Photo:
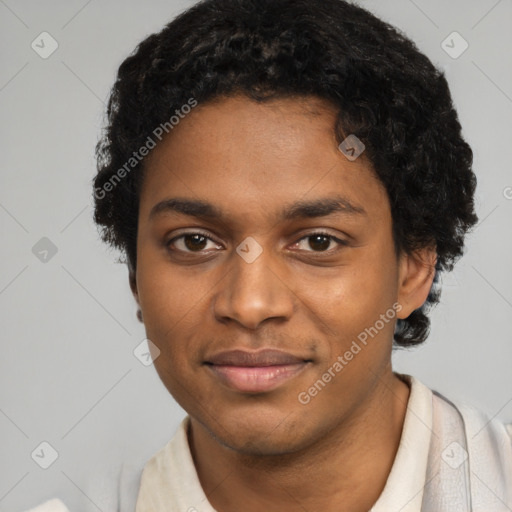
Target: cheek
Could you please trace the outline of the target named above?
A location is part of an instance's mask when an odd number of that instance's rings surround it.
[[[331,334],[336,335],[343,339],[356,336],[360,332],[371,325],[392,306],[396,299],[397,291],[395,278],[396,264],[387,255],[365,248],[360,250],[355,249],[347,264],[336,268],[335,272],[330,271],[322,275],[305,273],[296,282],[298,295],[319,320],[331,328]]]
[[[161,256],[148,254],[142,256],[138,264],[137,282],[138,286],[139,298],[143,312],[146,326],[171,329],[180,319],[185,318],[194,312],[194,308],[200,308],[202,299],[206,297],[211,287],[207,278],[198,278],[191,267],[182,269],[172,265]]]
[[[160,349],[160,355],[155,362],[155,366],[160,375],[164,372],[174,375],[185,369],[183,363],[188,353],[194,353],[193,336],[201,324],[198,320],[205,303],[208,287],[204,280],[186,278],[186,272],[171,269],[168,263],[160,261],[156,258],[143,257],[139,262],[137,278],[138,293],[144,320],[144,324],[147,337]],[[185,345],[188,349],[182,350]]]
[[[191,406],[190,402],[192,394],[195,400],[203,400],[203,390],[197,384],[199,380],[194,372],[198,372],[201,347],[197,344],[202,336],[198,336],[204,323],[205,294],[208,288],[201,279],[194,280],[195,285],[191,286],[190,276],[186,280],[179,271],[171,271],[168,265],[157,264],[151,265],[146,260],[140,268],[140,280],[138,284],[140,301],[143,313],[146,336],[159,348],[160,354],[154,361],[154,366],[163,384],[180,405],[188,410]]]

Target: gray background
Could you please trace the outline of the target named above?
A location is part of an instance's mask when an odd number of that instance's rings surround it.
[[[90,182],[95,172],[93,150],[101,127],[104,104],[119,64],[142,38],[157,30],[190,2],[180,1],[28,1],[0,0],[1,66],[0,77],[1,146],[0,221],[2,232],[2,264],[0,272],[0,307],[2,322],[0,386],[0,511],[18,512],[57,495],[74,511],[101,502],[100,491],[87,492],[86,480],[125,459],[146,460],[171,437],[185,413],[173,402],[151,366],[144,366],[132,353],[145,337],[143,327],[136,319],[125,267],[116,263],[116,255],[101,244],[92,220]],[[512,65],[510,60],[512,0],[427,0],[372,0],[359,3],[405,31],[447,76],[466,136],[475,153],[475,171],[478,177],[477,210],[481,222],[468,240],[466,253],[451,276],[445,278],[442,302],[432,313],[433,326],[428,344],[418,349],[395,354],[396,369],[414,375],[451,398],[472,404],[492,415],[512,422],[512,235]],[[49,32],[60,47],[45,60],[30,47],[43,30]],[[448,55],[440,44],[455,30],[469,43],[469,48],[456,59]],[[51,453],[37,447],[45,440],[58,452],[58,459],[45,471],[30,456],[36,449],[39,464]],[[41,262],[32,249],[45,236],[58,248]],[[453,51],[460,50],[461,41],[448,39]]]

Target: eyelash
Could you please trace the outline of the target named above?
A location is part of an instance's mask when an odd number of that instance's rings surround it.
[[[322,236],[327,238],[335,242],[340,246],[346,246],[349,244],[347,242],[336,237],[328,233],[321,231],[316,232],[311,232],[297,240],[293,245],[297,244],[303,240],[316,236]],[[188,232],[182,233],[180,235],[173,238],[168,241],[165,245],[170,248],[170,246],[178,240],[190,236],[199,235],[215,243],[216,243],[210,236],[209,234],[198,231],[192,231]],[[324,254],[331,255],[334,250],[330,249],[325,251],[305,251],[320,255]],[[177,251],[187,254],[201,254],[202,251],[193,251],[177,249]],[[337,252],[338,248],[334,252]]]

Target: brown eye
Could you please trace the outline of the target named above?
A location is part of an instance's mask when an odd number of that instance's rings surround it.
[[[183,236],[184,244],[189,250],[194,251],[199,250],[203,250],[207,240],[207,238],[201,235],[197,234],[195,235],[187,235]]]
[[[220,249],[222,247],[217,244],[209,237],[201,233],[185,233],[170,240],[166,245],[171,249],[175,251],[187,253],[199,253],[207,249],[208,243],[210,242],[214,248]]]
[[[308,237],[309,241],[309,245],[313,250],[318,251],[324,251],[328,250],[331,243],[331,237],[323,235],[313,235]]]
[[[339,246],[345,246],[348,244],[346,242],[335,237],[327,233],[313,233],[301,238],[295,245],[300,249],[307,251],[305,252],[328,253],[335,252],[336,249],[333,250],[331,244],[333,243]],[[307,246],[305,243],[306,239],[308,241]],[[300,245],[304,244],[302,248]]]

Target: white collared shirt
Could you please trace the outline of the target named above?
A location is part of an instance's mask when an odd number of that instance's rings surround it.
[[[398,450],[384,489],[370,512],[512,512],[512,426],[504,424],[464,405],[456,406],[448,400],[425,386],[412,376],[400,375],[410,386],[410,394]],[[122,472],[116,478],[100,479],[111,490],[100,504],[102,512],[216,512],[208,500],[201,486],[189,448],[187,431],[190,419],[188,415],[181,423],[176,433],[168,443],[144,464],[124,464]],[[55,499],[27,512],[70,512],[59,499]],[[97,506],[86,511],[97,512]]]
[[[421,509],[432,427],[432,391],[413,377],[403,376],[409,382],[411,389],[401,439],[394,463],[383,492],[371,510],[373,512],[417,512]],[[187,431],[189,420],[188,415],[180,425],[178,430],[169,443],[146,463],[142,476],[136,508],[136,512],[216,512],[209,502],[201,486],[188,444]]]

